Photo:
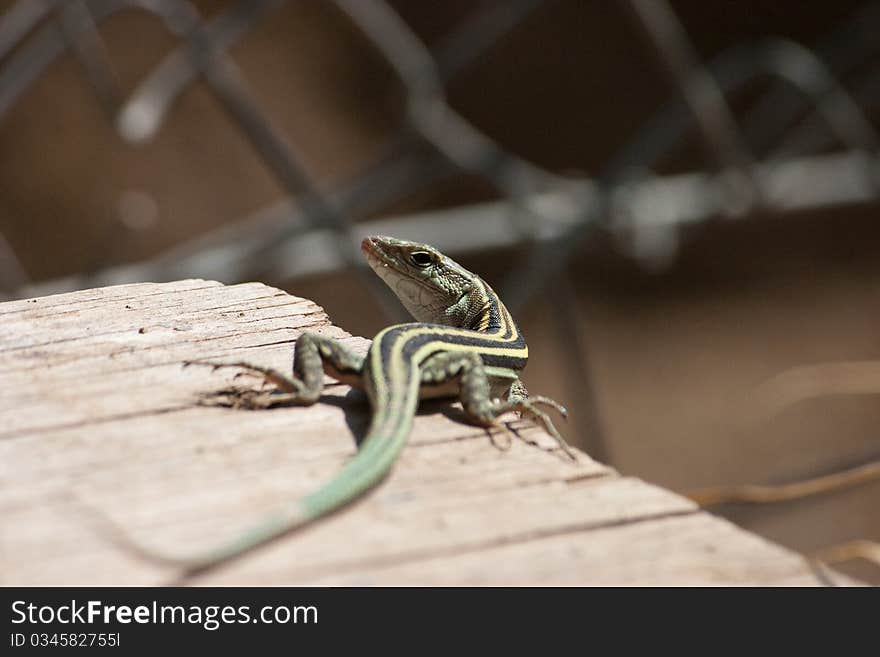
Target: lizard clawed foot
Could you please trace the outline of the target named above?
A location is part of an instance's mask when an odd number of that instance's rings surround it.
[[[486,432],[492,445],[500,451],[509,451],[512,447],[515,436],[509,427],[504,422],[496,422],[490,426],[485,427]],[[506,436],[506,441],[503,442],[498,439],[502,434]],[[496,432],[492,430],[494,428],[501,429],[501,432]]]
[[[573,461],[577,461],[577,455],[568,444],[555,427],[548,414],[536,407],[538,404],[552,407],[556,410],[565,418],[567,418],[567,410],[560,404],[549,398],[540,396],[536,396],[519,400],[516,407],[521,416],[528,416],[543,427],[556,441],[561,450]]]
[[[226,368],[233,368],[245,370],[242,374],[247,373],[255,373],[261,376],[265,382],[269,382],[274,384],[281,390],[288,393],[303,393],[304,387],[300,382],[281,373],[274,369],[243,362],[219,363],[218,362],[194,360],[195,361],[184,361],[183,366],[199,365],[208,366],[215,370]]]
[[[230,387],[200,396],[197,404],[204,406],[215,406],[239,409],[258,410],[295,403],[299,399],[296,394],[273,391],[256,390],[236,387]]]
[[[249,374],[261,377],[264,385],[269,382],[277,388],[270,391],[231,387],[203,395],[199,401],[200,405],[229,407],[239,409],[259,410],[284,405],[313,403],[312,395],[306,394],[305,386],[299,381],[288,377],[273,369],[241,362],[224,363],[194,360],[184,362],[184,368],[193,365],[202,365],[210,367],[214,370],[225,368],[233,368],[245,370],[238,373],[235,378]]]
[[[568,411],[563,405],[549,397],[538,395],[540,396],[531,396],[523,400],[530,403],[530,405],[538,404],[548,406],[552,408],[560,414],[564,419],[568,420]]]

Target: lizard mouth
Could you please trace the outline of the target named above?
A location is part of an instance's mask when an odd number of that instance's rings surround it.
[[[375,269],[377,266],[388,267],[394,263],[394,259],[388,254],[384,250],[381,245],[380,238],[370,237],[365,237],[361,244],[361,249],[365,256],[369,265]]]
[[[407,301],[421,305],[420,297],[423,292],[434,293],[434,287],[412,275],[405,263],[401,261],[393,249],[386,248],[389,244],[393,246],[394,239],[380,236],[366,237],[361,244],[361,248],[371,269],[383,280],[406,305]]]

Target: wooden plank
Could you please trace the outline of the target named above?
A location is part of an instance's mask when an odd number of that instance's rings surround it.
[[[361,394],[335,383],[316,406],[252,412],[199,405],[199,395],[230,385],[258,385],[260,381],[205,367],[181,367],[185,359],[244,360],[288,371],[294,340],[305,329],[333,335],[363,353],[369,344],[332,326],[318,305],[260,284],[228,286],[206,281],[180,281],[175,283],[128,285],[0,304],[0,516],[0,584],[149,584],[165,582],[174,572],[138,559],[102,533],[89,509],[97,509],[145,544],[180,553],[212,546],[333,476],[354,452],[368,421],[368,408]],[[211,584],[586,584],[815,584],[819,581],[799,556],[698,511],[690,501],[638,480],[622,476],[582,454],[575,464],[562,457],[551,438],[529,423],[510,417],[508,429],[489,432],[466,424],[458,406],[439,401],[425,404],[415,422],[412,440],[388,480],[361,502],[199,580]]]
[[[575,528],[555,534],[468,551],[438,555],[434,558],[410,563],[375,565],[361,568],[320,573],[297,580],[300,584],[365,586],[382,585],[443,585],[451,581],[463,581],[475,586],[672,586],[817,585],[816,576],[789,552],[755,535],[744,532],[727,521],[700,512],[647,518],[604,527]],[[832,573],[835,583],[848,584],[852,581]],[[260,581],[267,584],[272,580],[266,576]],[[235,580],[225,577],[227,584]]]

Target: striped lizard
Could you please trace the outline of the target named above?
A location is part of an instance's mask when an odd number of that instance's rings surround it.
[[[181,567],[188,574],[195,574],[217,566],[348,504],[378,484],[389,472],[408,439],[419,399],[458,396],[468,419],[486,428],[498,424],[498,416],[514,410],[539,422],[571,458],[577,459],[540,405],[552,407],[565,417],[566,411],[559,403],[542,396],[530,396],[518,376],[528,359],[528,346],[508,310],[487,283],[429,245],[378,236],[363,239],[362,250],[371,268],[392,290],[417,322],[393,325],[377,333],[365,357],[351,351],[339,342],[316,333],[304,332],[295,343],[292,377],[246,363],[213,363],[195,360],[191,363],[255,371],[277,387],[276,391],[240,391],[233,405],[255,408],[292,404],[311,405],[320,398],[324,374],[366,392],[372,407],[372,421],[359,450],[335,478],[295,503],[262,520],[257,526],[224,545],[200,555],[176,556],[161,554],[134,544],[134,550],[151,560]]]

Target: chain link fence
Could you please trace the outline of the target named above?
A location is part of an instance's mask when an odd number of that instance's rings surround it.
[[[403,88],[405,117],[377,160],[344,183],[328,189],[317,182],[296,145],[283,138],[228,51],[286,3],[279,0],[239,0],[206,19],[188,0],[16,0],[0,16],[0,122],[59,57],[73,55],[120,140],[148,144],[173,117],[178,98],[197,81],[206,85],[219,108],[284,191],[286,198],[146,260],[113,266],[99,264],[92,271],[59,279],[31,281],[10,242],[0,235],[0,288],[9,299],[127,282],[195,277],[231,281],[270,277],[279,280],[343,270],[360,277],[390,321],[401,319],[397,304],[361,263],[357,245],[365,234],[382,233],[429,242],[453,256],[515,246],[521,255],[498,290],[514,314],[539,296],[551,298],[559,335],[578,355],[569,362],[572,385],[582,391],[588,452],[601,460],[608,456],[592,394],[591,377],[567,266],[598,233],[648,270],[657,270],[672,262],[693,225],[758,216],[764,221],[790,212],[842,206],[871,206],[880,200],[880,137],[874,120],[880,100],[880,4],[870,1],[811,47],[780,37],[739,44],[703,62],[686,29],[667,0],[621,0],[634,36],[648,47],[671,98],[593,177],[562,175],[511,152],[447,102],[448,84],[507,35],[555,0],[515,0],[479,4],[430,48],[389,4],[380,0],[336,0],[331,3],[383,59]],[[102,22],[133,10],[156,17],[177,42],[126,97],[120,91],[110,50],[102,38]],[[411,193],[464,174],[485,181],[495,191],[495,201],[387,217],[386,210]],[[656,166],[693,131],[699,138],[704,170],[662,175]],[[759,80],[768,81],[746,111],[734,110],[729,99]]]

